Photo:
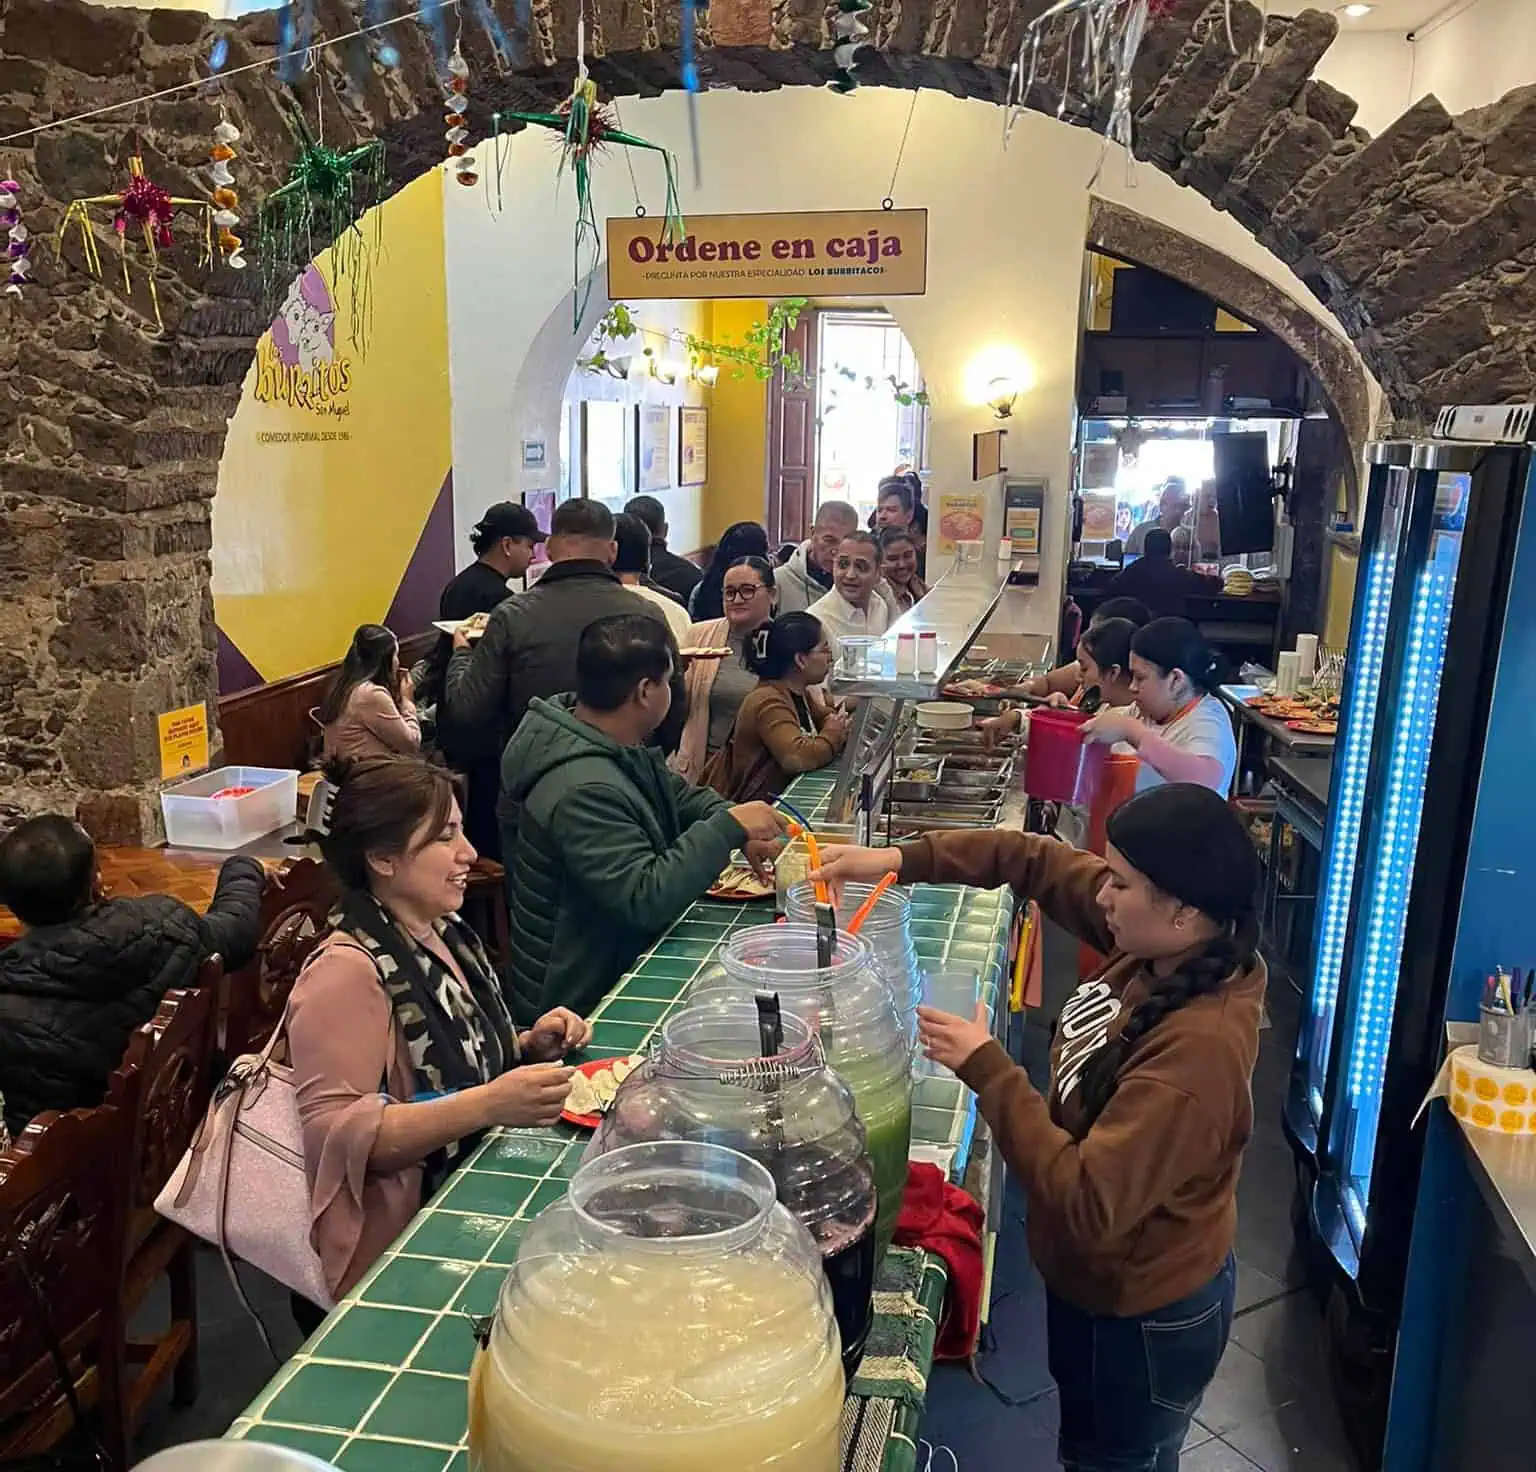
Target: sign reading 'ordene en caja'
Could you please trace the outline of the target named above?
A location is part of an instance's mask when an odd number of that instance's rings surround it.
[[[608,296],[613,300],[812,296],[883,296],[924,295],[926,288],[926,209],[688,216],[682,238],[672,243],[662,241],[664,223],[656,217],[607,219]]]

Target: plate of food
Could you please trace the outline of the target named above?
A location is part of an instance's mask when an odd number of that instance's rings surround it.
[[[433,622],[433,627],[451,637],[462,631],[467,639],[472,640],[480,638],[486,631],[490,615],[486,612],[478,612],[462,620],[438,620]]]
[[[967,678],[947,683],[941,692],[946,696],[966,699],[987,698],[998,698],[1007,694],[1009,688],[987,680],[975,678]]]
[[[594,1059],[577,1067],[571,1082],[571,1089],[560,1118],[581,1128],[596,1130],[617,1094],[619,1086],[643,1059],[643,1055],[636,1054],[625,1057]]]
[[[1301,734],[1323,735],[1336,736],[1338,728],[1336,720],[1321,718],[1298,718],[1285,721],[1287,728]]]
[[[772,897],[775,893],[775,881],[761,879],[746,863],[733,863],[726,867],[706,893],[709,897],[722,900],[741,901],[755,900]]]

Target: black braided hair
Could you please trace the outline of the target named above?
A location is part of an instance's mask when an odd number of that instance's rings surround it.
[[[1259,935],[1257,917],[1251,916],[1216,936],[1203,950],[1188,958],[1175,972],[1156,980],[1150,994],[1135,1007],[1117,1036],[1097,1051],[1084,1067],[1078,1088],[1086,1118],[1084,1129],[1094,1121],[1116,1092],[1120,1072],[1135,1046],[1163,1020],[1197,998],[1216,992],[1233,973],[1253,966]]]
[[[1195,784],[1163,784],[1138,794],[1111,814],[1106,825],[1107,842],[1158,891],[1202,913],[1219,928],[1209,942],[1168,975],[1154,979],[1150,992],[1125,1020],[1120,1032],[1086,1062],[1078,1085],[1089,1125],[1114,1096],[1121,1071],[1135,1046],[1169,1016],[1196,999],[1216,992],[1234,972],[1253,966],[1259,938],[1257,899],[1260,877],[1257,854],[1243,826],[1219,794]]]

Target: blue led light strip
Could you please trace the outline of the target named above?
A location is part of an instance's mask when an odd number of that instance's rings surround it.
[[[1323,896],[1323,920],[1314,973],[1311,1038],[1311,1101],[1315,1113],[1321,1113],[1321,1089],[1331,1050],[1333,1024],[1355,877],[1365,785],[1373,737],[1397,555],[1396,522],[1382,527],[1382,539],[1369,563],[1358,648],[1352,652],[1350,715],[1341,751],[1335,757],[1333,780],[1337,795],[1334,810],[1335,834]]]
[[[1408,636],[1407,655],[1385,794],[1384,823],[1374,857],[1372,891],[1364,957],[1359,974],[1357,1011],[1348,1077],[1347,1182],[1363,1203],[1368,1197],[1382,1083],[1400,973],[1401,948],[1424,805],[1424,788],[1445,655],[1447,626],[1459,546],[1458,537],[1441,535],[1418,576]]]

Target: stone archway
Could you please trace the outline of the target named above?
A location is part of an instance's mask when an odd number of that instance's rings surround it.
[[[1331,330],[1286,293],[1259,274],[1200,241],[1112,201],[1096,196],[1090,203],[1087,247],[1155,270],[1200,291],[1241,318],[1268,331],[1306,364],[1357,456],[1373,432],[1370,385],[1357,359]],[[1358,481],[1353,462],[1347,469],[1352,489]]]
[[[264,322],[251,281],[180,267],[161,281],[167,333],[149,336],[143,302],[39,253],[36,286],[10,315],[0,371],[0,793],[21,808],[71,805],[101,837],[131,841],[157,831],[155,711],[215,695],[208,515],[225,428]],[[1231,7],[1240,56],[1229,51],[1221,0],[1174,0],[1137,59],[1133,86],[1138,154],[1230,212],[1310,285],[1338,316],[1405,424],[1447,399],[1489,402],[1528,392],[1536,373],[1536,202],[1527,175],[1536,126],[1536,88],[1456,120],[1429,97],[1375,140],[1350,126],[1354,104],[1309,74],[1336,32],[1330,13],[1270,19],[1262,58],[1246,55],[1264,20],[1246,0]],[[213,27],[198,14],[95,9],[75,0],[0,0],[0,135],[197,79]],[[39,134],[11,146],[34,234],[45,239],[71,198],[116,187],[134,127],[152,174],[177,194],[202,192],[188,169],[202,160],[219,110],[211,99],[189,91],[152,107]],[[860,60],[860,80],[1000,102],[1023,28],[1048,0],[875,0],[873,50]],[[400,27],[401,69],[385,74],[360,40],[324,51],[300,91],[323,98],[331,135],[382,136],[397,187],[440,160],[442,140],[431,54],[416,26]],[[825,84],[833,74],[829,9],[752,0],[714,0],[702,40],[711,85],[756,91]],[[587,8],[590,70],[606,95],[654,94],[677,85],[678,8],[668,0],[598,0]],[[245,134],[245,196],[259,198],[290,149],[274,70],[234,71],[276,54],[276,17],[268,12],[227,28],[230,67],[221,94]],[[480,108],[550,104],[568,91],[580,7],[572,0],[535,0],[527,69],[501,77],[470,37]],[[354,29],[360,0],[319,0],[322,35]],[[1040,77],[1064,75],[1064,27],[1043,48]],[[1054,114],[1059,98],[1047,82],[1028,102]],[[1070,122],[1102,122],[1069,105]]]

